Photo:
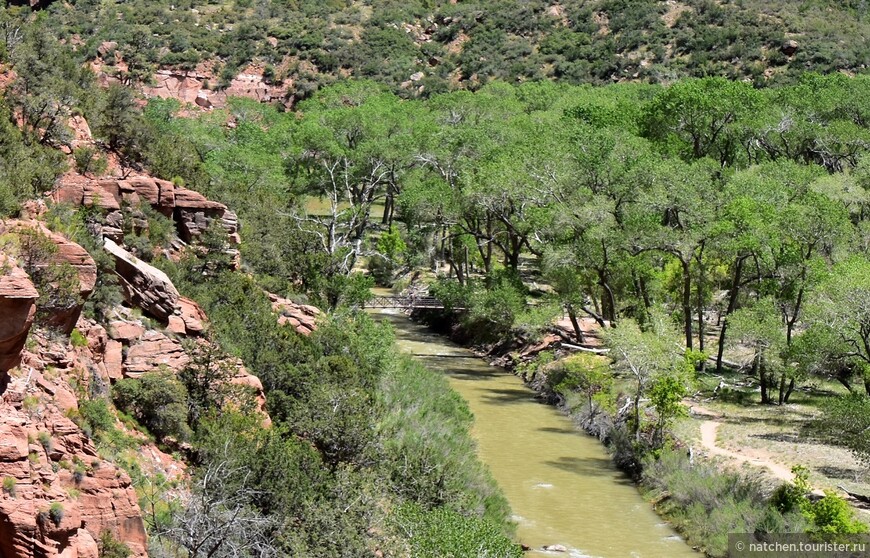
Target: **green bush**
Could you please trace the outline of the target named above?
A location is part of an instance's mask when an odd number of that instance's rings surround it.
[[[16,479],[8,476],[3,478],[2,488],[4,492],[6,492],[9,496],[14,498],[16,494]]]
[[[137,379],[124,379],[117,382],[112,389],[112,397],[116,406],[133,417],[153,435],[159,440],[171,437],[181,441],[189,439],[191,432],[187,422],[187,393],[183,384],[169,371],[155,371],[146,373]]]
[[[110,530],[106,530],[101,533],[99,543],[99,558],[127,558],[133,553],[127,545],[115,538],[114,534]]]
[[[808,525],[804,516],[798,511],[779,508],[766,498],[764,487],[759,480],[720,470],[717,465],[699,462],[691,463],[684,452],[666,448],[659,453],[659,458],[649,457],[644,462],[642,485],[648,496],[657,502],[657,508],[687,539],[690,544],[702,547],[707,554],[715,557],[728,556],[728,533],[761,533],[804,532]]]
[[[64,516],[64,509],[62,504],[58,502],[51,503],[48,513],[48,515],[52,522],[57,526],[59,526]]]
[[[73,329],[70,335],[70,342],[73,347],[86,347],[88,344],[88,342],[84,335],[77,329]]]
[[[43,447],[46,452],[50,453],[52,449],[52,439],[50,433],[44,431],[40,431],[37,437],[40,443]]]
[[[808,470],[801,466],[795,466],[792,470],[795,476],[794,482],[781,485],[771,497],[771,503],[775,508],[784,513],[793,512],[800,512],[811,525],[806,529],[809,534],[822,537],[829,537],[839,535],[859,534],[868,532],[868,526],[856,518],[852,509],[846,501],[831,491],[825,491],[825,495],[820,499],[814,501],[809,498],[811,490],[808,480]]]
[[[108,168],[108,164],[105,158],[101,157],[97,149],[90,146],[74,148],[73,155],[76,169],[80,174],[85,175],[89,173],[95,176],[100,176],[104,174]]]
[[[408,539],[414,558],[429,558],[485,556],[495,558],[520,558],[523,552],[521,548],[502,533],[498,526],[484,519],[465,516],[445,507],[440,507],[428,510],[416,504],[405,504],[394,511],[392,519],[398,532]]]

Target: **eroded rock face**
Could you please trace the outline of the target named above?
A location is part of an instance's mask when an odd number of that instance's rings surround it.
[[[263,68],[251,64],[234,78],[227,88],[217,91],[205,88],[207,82],[215,82],[216,78],[206,67],[200,67],[193,71],[181,71],[170,69],[161,69],[154,74],[154,85],[142,88],[145,95],[150,97],[173,98],[187,104],[194,104],[204,109],[225,108],[229,97],[247,97],[263,102],[282,101],[289,98],[290,85],[289,81],[279,85],[267,83],[262,76]],[[289,101],[285,101],[285,106],[289,105]]]
[[[80,303],[73,306],[58,308],[46,308],[48,316],[46,324],[69,334],[72,330],[81,313],[83,304],[93,291],[96,283],[97,273],[96,264],[85,249],[61,235],[48,230],[41,222],[34,221],[11,220],[0,224],[0,234],[7,233],[13,234],[24,229],[35,229],[48,238],[57,247],[57,251],[48,265],[68,264],[76,271],[79,281],[79,290],[78,295]]]
[[[7,272],[0,274],[0,340],[0,393],[5,386],[5,372],[19,365],[23,349],[36,312],[36,307],[35,303],[39,295],[26,273],[0,254],[0,271],[6,268]]]
[[[130,346],[123,361],[123,375],[127,377],[136,378],[147,372],[152,371],[164,366],[176,373],[182,371],[189,363],[190,359],[179,341],[157,331],[149,330],[136,342]]]
[[[294,328],[297,332],[304,335],[308,335],[317,328],[316,319],[321,313],[319,309],[313,306],[300,304],[294,302],[290,300],[271,293],[267,293],[272,304],[273,310],[279,314],[278,321],[280,325],[289,325]]]
[[[0,491],[0,554],[5,558],[56,557],[97,558],[97,540],[106,529],[126,543],[137,557],[146,557],[146,536],[138,501],[129,476],[116,466],[101,459],[91,441],[53,405],[40,403],[38,416],[22,408],[22,402],[29,388],[22,382],[13,382],[9,387],[10,396],[0,401],[0,476],[14,480],[14,489]],[[53,505],[60,513],[48,513]],[[75,498],[69,495],[72,490],[78,491]]]
[[[117,210],[124,204],[135,206],[146,202],[156,211],[174,219],[179,236],[186,242],[194,241],[208,226],[214,220],[218,220],[227,232],[231,244],[239,244],[237,216],[221,203],[209,200],[195,191],[176,186],[171,182],[143,175],[120,179],[111,178],[91,179],[78,175],[67,175],[62,178],[52,195],[55,201],[79,205],[95,205],[109,212]],[[111,225],[119,228],[121,224],[116,222]]]
[[[137,258],[119,246],[113,240],[108,239],[104,240],[104,249],[115,258],[115,269],[126,300],[131,304],[138,307],[156,318],[165,321],[174,314],[179,298],[179,294],[169,278],[165,273],[158,269]]]

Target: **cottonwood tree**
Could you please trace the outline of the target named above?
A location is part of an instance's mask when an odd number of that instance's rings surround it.
[[[753,369],[758,375],[761,391],[761,404],[773,403],[769,393],[776,383],[776,375],[780,373],[779,390],[779,403],[783,404],[787,398],[786,386],[787,368],[781,357],[782,352],[786,346],[786,338],[781,317],[775,302],[772,298],[765,298],[756,303],[736,311],[728,319],[734,342],[750,348],[753,352]]]
[[[374,253],[366,244],[366,236],[374,223],[372,214],[375,206],[388,200],[391,213],[394,199],[400,189],[401,177],[408,163],[406,149],[401,148],[410,125],[409,119],[397,119],[402,112],[398,99],[381,91],[370,84],[363,83],[338,88],[305,104],[302,108],[309,116],[296,128],[291,157],[287,161],[287,174],[291,181],[290,188],[302,201],[291,215],[301,233],[315,239],[320,252],[325,258],[322,274],[328,278],[349,276],[360,257]],[[320,199],[325,204],[321,210],[308,211],[305,207],[305,198]],[[338,300],[329,300],[334,307]]]
[[[653,395],[655,408],[657,414],[651,442],[661,445],[664,429],[677,414],[681,407],[678,403],[687,393],[690,380],[689,372],[691,368],[684,351],[678,342],[665,317],[657,313],[653,313],[649,329],[642,331],[635,321],[629,319],[622,322],[619,327],[607,330],[606,339],[617,369],[625,373],[632,380],[633,388],[629,402],[632,412],[631,427],[636,439],[640,441],[642,432],[641,401]]]
[[[762,109],[765,99],[751,84],[714,77],[682,80],[663,90],[645,107],[644,122],[644,136],[656,141],[663,149],[677,154],[688,160],[710,157],[723,167],[734,165],[741,154],[742,140],[745,132],[741,124],[744,119]]]
[[[855,370],[863,382],[868,395],[870,395],[870,263],[864,257],[856,256],[835,266],[825,280],[821,282],[811,295],[807,311],[807,322],[810,328],[809,333],[818,344],[814,350],[824,353],[831,361]]]

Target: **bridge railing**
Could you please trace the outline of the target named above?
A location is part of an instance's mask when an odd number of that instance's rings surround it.
[[[412,309],[421,308],[442,309],[446,306],[439,299],[429,296],[411,296],[399,295],[393,296],[379,295],[373,297],[363,305],[367,308],[395,308]]]

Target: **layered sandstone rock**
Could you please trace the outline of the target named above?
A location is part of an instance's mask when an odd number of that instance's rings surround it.
[[[69,174],[63,177],[52,195],[55,201],[76,205],[97,206],[108,212],[101,232],[103,236],[118,242],[123,238],[124,216],[119,210],[125,205],[135,207],[146,202],[155,210],[174,220],[179,237],[186,243],[194,242],[208,227],[215,220],[225,229],[230,245],[240,244],[237,215],[221,203],[209,200],[197,192],[175,185],[171,182],[143,175],[121,179],[111,178],[91,179],[78,175]],[[231,249],[231,255],[236,255],[236,251]]]
[[[167,275],[162,271],[137,258],[119,246],[113,240],[107,239],[104,242],[104,249],[115,258],[115,269],[126,300],[131,304],[140,308],[154,317],[165,321],[174,314],[180,295]]]
[[[206,109],[227,107],[228,97],[247,97],[263,102],[283,101],[289,107],[290,87],[292,83],[270,84],[263,79],[261,67],[251,65],[246,68],[234,78],[227,87],[219,91],[215,91],[206,87],[207,83],[216,81],[215,76],[204,66],[192,71],[182,71],[171,69],[159,69],[154,76],[154,84],[143,88],[145,96],[177,99],[183,103],[195,105]]]
[[[78,278],[78,304],[56,308],[46,307],[46,324],[69,334],[72,330],[81,313],[84,302],[90,295],[95,287],[97,274],[96,264],[85,249],[61,235],[48,230],[42,223],[35,221],[11,220],[0,224],[0,234],[7,233],[15,234],[25,229],[34,229],[47,238],[57,247],[49,262],[40,265],[49,265],[68,264],[76,271]]]
[[[150,330],[145,332],[141,339],[130,346],[123,361],[123,376],[136,378],[147,372],[155,370],[161,367],[165,367],[177,373],[183,370],[189,364],[190,359],[180,342],[176,339],[154,330]]]
[[[145,557],[146,537],[140,508],[129,476],[116,466],[101,459],[92,443],[73,422],[63,416],[58,408],[49,403],[39,402],[36,414],[23,410],[22,402],[30,389],[22,382],[13,382],[6,397],[0,403],[0,474],[9,488],[0,491],[0,554],[6,558],[28,558],[37,556],[75,558],[98,558],[96,541],[105,530],[128,545],[137,557]]]
[[[271,293],[267,293],[272,304],[272,308],[279,315],[278,320],[279,324],[284,325],[289,325],[294,328],[297,332],[304,335],[308,335],[316,329],[316,319],[321,313],[319,309],[313,306],[296,303],[290,300]]]
[[[5,372],[17,366],[21,360],[21,353],[25,343],[36,312],[36,307],[35,303],[39,295],[26,273],[0,254],[0,304],[0,370],[0,392],[5,386]]]

